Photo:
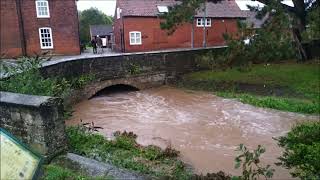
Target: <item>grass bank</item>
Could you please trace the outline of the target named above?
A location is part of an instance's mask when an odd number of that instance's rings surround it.
[[[192,172],[186,168],[183,162],[178,159],[178,152],[170,148],[163,150],[155,146],[150,146],[144,147],[136,143],[136,136],[132,133],[116,133],[115,140],[107,140],[101,135],[88,131],[85,127],[80,126],[76,127],[69,127],[67,130],[67,135],[69,139],[69,151],[77,154],[96,159],[96,160],[109,163],[121,168],[132,170],[149,176],[155,178],[190,179]]]
[[[286,111],[310,114],[320,114],[319,94],[320,90],[320,69],[318,61],[307,64],[288,63],[276,64],[270,64],[266,65],[262,64],[253,66],[251,71],[245,72],[241,72],[236,69],[229,69],[225,71],[218,70],[214,71],[201,71],[185,75],[177,85],[180,87],[196,90],[214,91],[219,96],[230,98],[236,98],[242,102],[261,107],[271,108]]]
[[[85,175],[85,173],[84,172],[74,171],[68,168],[58,165],[54,164],[50,164],[50,165],[45,166],[44,171],[44,176],[40,179],[45,180],[110,180],[113,178],[109,177],[92,177]]]

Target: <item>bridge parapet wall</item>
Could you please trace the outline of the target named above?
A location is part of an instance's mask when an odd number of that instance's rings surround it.
[[[71,59],[49,62],[41,69],[44,76],[51,77],[55,77],[59,76],[66,77],[75,77],[88,74],[94,75],[99,81],[129,77],[132,67],[138,67],[141,74],[144,74],[156,72],[166,72],[166,76],[174,76],[197,70],[196,60],[195,62],[196,57],[210,51],[222,51],[227,47],[214,47],[214,48],[179,50],[164,51],[140,53],[126,53],[126,54],[98,57]]]

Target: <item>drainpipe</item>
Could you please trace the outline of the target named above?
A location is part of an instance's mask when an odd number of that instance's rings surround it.
[[[126,50],[125,39],[125,29],[123,28],[125,28],[123,20],[122,21],[122,27],[123,31],[122,35],[123,43],[123,51],[125,54]]]
[[[206,4],[206,0],[204,0],[204,15],[203,20],[204,24],[203,29],[203,46],[205,49],[206,45],[206,21],[207,11]]]
[[[122,10],[120,10],[121,19],[122,25],[122,34],[123,48],[123,52],[124,54],[126,50],[125,43],[125,31],[124,27],[125,29],[124,22],[124,17],[122,15]]]
[[[76,0],[75,3],[76,9],[75,9],[77,16],[77,24],[78,22],[77,31],[79,32],[77,32],[79,47],[80,47],[79,50],[80,51],[79,54],[83,53],[81,51],[81,45],[82,45],[84,44],[80,44],[82,43],[81,42],[80,35],[80,20],[79,15],[80,15],[78,10],[77,9],[77,1],[79,0]],[[86,42],[84,45],[85,45],[86,47]],[[91,42],[91,37],[90,40]]]
[[[192,21],[191,26],[192,26],[191,39],[191,48],[194,48],[194,17],[192,17]]]
[[[21,8],[21,0],[16,0],[16,7],[18,19],[19,32],[20,36],[21,46],[22,51],[22,55],[25,56],[27,55],[26,50],[26,44],[24,28],[23,19]]]

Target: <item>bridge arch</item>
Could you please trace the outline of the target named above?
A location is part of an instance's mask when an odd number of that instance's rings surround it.
[[[97,95],[105,89],[109,87],[120,86],[125,86],[132,89],[133,90],[141,90],[154,87],[160,86],[165,84],[166,79],[166,75],[163,73],[156,73],[154,74],[148,74],[130,77],[114,79],[106,80],[95,82],[90,84],[84,88],[83,97],[84,98],[89,99]]]
[[[92,96],[91,98],[102,95],[106,95],[116,92],[124,92],[133,91],[137,91],[141,90],[139,89],[138,88],[131,85],[125,84],[113,84],[115,85],[108,86],[102,89]]]

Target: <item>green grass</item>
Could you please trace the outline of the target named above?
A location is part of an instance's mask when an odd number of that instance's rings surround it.
[[[44,177],[43,177],[40,179],[47,180],[109,180],[113,179],[109,177],[91,177],[87,176],[82,173],[78,172],[75,172],[67,168],[62,167],[58,165],[46,165],[44,169]]]
[[[101,161],[110,163],[118,167],[128,169],[154,177],[167,177],[177,179],[189,179],[191,175],[190,171],[186,169],[185,165],[178,159],[178,153],[174,150],[170,149],[162,150],[158,147],[152,146],[143,147],[137,144],[135,140],[135,136],[131,134],[119,134],[114,141],[107,140],[101,135],[88,132],[83,129],[83,127],[70,127],[67,129],[67,133],[69,140],[69,150],[74,153],[86,156]]]
[[[285,63],[286,64],[254,65],[251,71],[247,72],[241,72],[236,69],[229,69],[225,71],[201,71],[185,75],[182,82],[178,84],[179,86],[197,90],[215,91],[217,95],[226,97],[239,99],[241,102],[251,104],[257,106],[270,108],[287,111],[314,114],[314,113],[319,114],[320,112],[319,96],[320,88],[320,68],[318,63],[314,62],[309,64]],[[286,90],[282,97],[269,95],[265,96],[250,92],[239,91],[236,86],[241,83],[244,84],[248,84],[277,89],[280,88]]]
[[[313,114],[318,113],[319,115],[319,104],[302,100],[290,98],[286,98],[270,96],[259,96],[248,94],[243,93],[225,92],[217,92],[216,94],[219,96],[229,98],[235,98],[239,100],[240,102],[253,105],[258,107],[269,108],[285,111],[294,112],[299,112],[309,114]]]

